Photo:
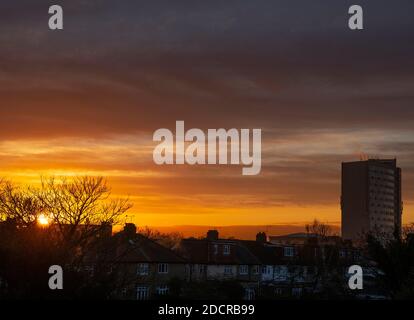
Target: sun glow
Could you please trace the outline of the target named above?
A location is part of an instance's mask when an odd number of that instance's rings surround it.
[[[48,226],[50,223],[49,218],[43,214],[40,214],[37,219],[38,224],[41,226]]]

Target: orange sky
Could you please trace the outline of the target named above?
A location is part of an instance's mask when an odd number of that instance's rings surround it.
[[[54,32],[47,28],[47,0],[0,2],[0,176],[24,183],[38,183],[40,175],[96,175],[108,177],[115,196],[130,196],[135,205],[128,219],[140,225],[165,225],[193,224],[216,225],[305,223],[317,218],[326,222],[339,223],[340,175],[341,162],[358,160],[361,154],[397,159],[403,173],[404,222],[414,222],[414,63],[413,27],[412,10],[387,3],[370,7],[370,28],[351,34],[347,28],[347,14],[340,1],[315,2],[309,1],[283,6],[277,1],[264,1],[259,4],[252,1],[149,1],[145,3],[129,0],[120,3],[108,0],[94,1],[70,0],[63,3],[68,15],[64,30]],[[219,166],[155,166],[152,160],[152,134],[159,128],[174,129],[178,120],[183,120],[187,129],[252,128],[262,129],[263,143],[262,170],[259,176],[241,176],[241,167]]]
[[[134,205],[125,221],[133,222],[140,226],[205,225],[215,226],[224,225],[261,225],[299,223],[305,224],[315,218],[334,224],[340,223],[339,199],[340,195],[340,160],[352,159],[352,155],[344,155],[325,161],[323,168],[319,159],[314,159],[314,154],[325,147],[339,153],[352,147],[352,135],[319,133],[316,137],[298,137],[292,140],[280,140],[276,141],[264,139],[263,170],[259,176],[241,176],[240,167],[222,166],[191,166],[187,165],[157,166],[152,163],[152,150],[155,145],[147,135],[143,134],[135,136],[115,136],[111,138],[91,139],[56,138],[56,139],[4,141],[0,143],[0,157],[3,161],[0,176],[25,184],[38,184],[41,175],[86,175],[106,176],[112,188],[114,197],[129,196]],[[413,208],[411,201],[405,202],[404,222],[414,221]],[[332,139],[351,140],[339,143],[332,147]],[[277,162],[281,167],[276,170],[271,166]]]

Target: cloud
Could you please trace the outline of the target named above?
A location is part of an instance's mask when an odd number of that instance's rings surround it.
[[[270,1],[153,1],[144,3],[135,1],[61,1],[65,14],[65,31],[53,33],[47,29],[47,0],[16,2],[9,1],[0,3],[0,158],[3,173],[33,177],[38,172],[85,172],[110,176],[118,193],[129,192],[135,197],[146,196],[146,212],[155,207],[169,207],[159,199],[188,208],[192,205],[214,211],[210,204],[215,199],[216,207],[254,208],[258,207],[338,205],[340,162],[357,159],[360,153],[397,157],[404,171],[405,198],[411,201],[414,182],[412,122],[414,118],[413,44],[414,28],[412,1],[400,1],[398,5],[385,1],[365,1],[365,31],[356,33],[347,29],[347,10],[351,1]],[[162,127],[173,128],[176,120],[184,120],[187,128],[262,128],[264,133],[263,175],[257,178],[240,179],[240,168],[214,167],[156,167],[151,163],[152,131]]]

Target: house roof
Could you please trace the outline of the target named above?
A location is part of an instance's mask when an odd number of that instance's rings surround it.
[[[271,236],[268,238],[273,239],[277,239],[294,238],[314,238],[318,236],[316,234],[304,233],[293,233],[291,234],[284,235],[278,236]]]
[[[190,239],[183,239],[180,244],[178,249],[181,254],[189,260],[194,263],[206,264],[209,263],[208,252],[208,243],[206,240]]]
[[[115,243],[113,259],[117,262],[128,263],[183,263],[186,261],[173,251],[143,236],[138,234],[129,239],[121,234],[114,236]]]
[[[260,264],[260,262],[255,255],[251,253],[249,249],[243,245],[240,241],[234,240],[226,240],[222,239],[211,241],[204,239],[183,239],[180,244],[179,251],[185,257],[192,263],[209,264],[229,264],[244,265],[249,264],[251,265],[256,264]],[[227,255],[223,255],[220,251],[218,254],[213,254],[213,245],[222,245],[227,244],[231,246],[231,254]]]
[[[249,241],[245,240],[241,241],[246,248],[256,257],[261,264],[269,264],[267,265],[279,264],[282,260],[282,254],[280,248],[273,245],[269,245],[268,243],[262,243],[255,241]]]

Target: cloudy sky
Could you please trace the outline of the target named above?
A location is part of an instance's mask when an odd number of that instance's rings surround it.
[[[82,174],[107,176],[115,195],[129,195],[135,204],[130,219],[140,225],[204,224],[213,225],[299,223],[317,218],[334,223],[340,222],[340,165],[342,161],[358,160],[361,155],[396,157],[403,171],[404,222],[414,221],[414,36],[414,1],[357,0],[364,9],[364,31],[348,30],[348,8],[356,1],[258,0],[204,0],[148,1],[72,0],[46,1],[12,0],[0,2],[0,175],[24,183],[37,183],[41,174],[69,175]],[[184,120],[187,128],[261,128],[263,132],[263,166],[261,175],[252,177],[241,176],[241,168],[221,166],[155,166],[152,161],[152,133],[160,127],[174,129],[176,120]],[[48,6],[59,3],[64,8],[64,31],[48,30]]]

